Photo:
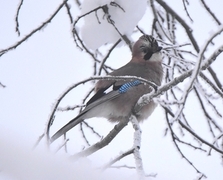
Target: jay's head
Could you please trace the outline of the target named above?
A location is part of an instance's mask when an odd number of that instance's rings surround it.
[[[144,35],[140,37],[138,41],[137,40],[133,46],[132,51],[132,53],[133,57],[142,59],[146,61],[161,61],[162,58],[161,57],[160,52],[162,48],[163,47],[158,46],[158,44],[157,42],[152,36],[148,35]]]

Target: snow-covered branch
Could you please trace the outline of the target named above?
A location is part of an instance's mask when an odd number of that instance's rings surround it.
[[[145,173],[144,170],[141,156],[140,152],[141,142],[141,131],[138,120],[136,118],[133,114],[130,118],[130,120],[132,124],[135,131],[134,134],[134,142],[133,146],[134,150],[134,155],[136,167],[136,169],[138,173],[139,179],[143,179],[145,177]]]

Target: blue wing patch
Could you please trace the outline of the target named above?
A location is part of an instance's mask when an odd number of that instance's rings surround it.
[[[131,87],[136,86],[142,83],[138,80],[134,80],[136,81],[126,83],[122,85],[119,89],[119,93],[124,93],[128,91]]]
[[[143,82],[138,81],[140,80],[134,80],[136,81],[128,82],[120,86],[114,86],[112,87],[114,89],[111,89],[111,87],[110,87],[100,89],[87,103],[87,106],[92,103],[106,95],[107,95],[114,91],[118,91],[119,94],[126,93],[130,88],[138,85],[142,83]]]

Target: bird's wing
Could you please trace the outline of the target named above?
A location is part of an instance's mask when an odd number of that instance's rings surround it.
[[[109,100],[116,98],[120,95],[119,91],[116,91],[122,86],[131,82],[134,82],[134,79],[133,81],[129,80],[102,80],[98,81],[95,87],[96,94],[87,102],[87,106],[85,109],[87,110],[91,108],[93,106],[95,106]],[[143,66],[136,65],[133,63],[127,63],[126,65],[116,70],[109,74],[109,75],[114,76],[139,76],[140,78],[140,74],[137,72],[142,72],[138,69],[142,67]],[[109,89],[110,87],[110,91],[106,91]]]
[[[142,83],[138,80],[134,80],[136,81],[131,81],[125,82],[127,81],[122,81],[122,83],[118,82],[116,82],[113,84],[113,88],[110,92],[106,93],[106,91],[109,87],[107,89],[103,89],[103,92],[99,90],[88,102],[86,107],[83,112],[84,114],[87,110],[88,111],[94,107],[99,105],[107,101],[109,101],[118,97],[122,95],[122,94],[127,92],[129,88],[133,87],[138,85]]]

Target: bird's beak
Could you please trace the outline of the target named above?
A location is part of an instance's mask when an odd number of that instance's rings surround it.
[[[162,49],[161,45],[160,47],[159,45],[156,52],[160,52]]]

